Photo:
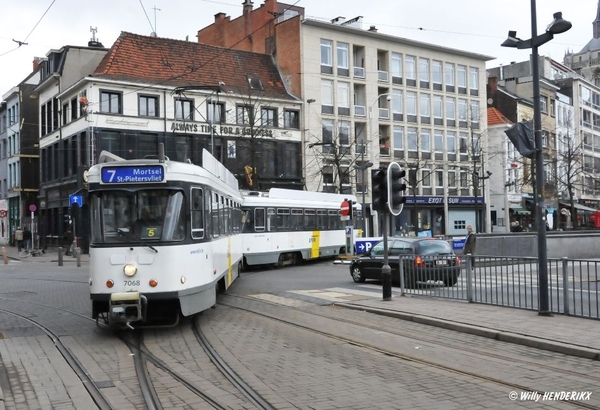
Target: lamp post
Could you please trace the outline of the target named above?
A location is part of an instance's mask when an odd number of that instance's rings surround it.
[[[362,181],[363,185],[362,194],[361,216],[363,232],[363,237],[368,237],[366,222],[366,199],[365,199],[367,187],[367,183],[365,177],[365,173],[367,169],[373,166],[373,163],[370,161],[365,163],[364,158],[366,147],[363,140],[361,155],[361,165],[354,165],[355,169],[362,171]]]
[[[387,96],[387,102],[391,101],[391,97],[389,92],[385,93],[379,94],[375,100],[369,107],[369,112],[368,131],[367,136],[368,134],[368,139],[367,143],[371,144],[370,143],[370,141],[373,135],[373,128],[372,124],[373,112],[373,106],[378,102],[381,97],[386,96]],[[364,219],[364,215],[366,212],[366,208],[363,203],[363,221]],[[383,228],[387,230],[387,226]],[[363,174],[363,179],[364,177],[364,172]],[[363,195],[364,197],[364,192]]]
[[[538,55],[538,47],[553,39],[554,34],[559,34],[567,31],[571,28],[572,24],[562,18],[562,12],[553,13],[554,19],[543,34],[537,36],[536,0],[531,0],[531,24],[532,38],[528,40],[522,40],[516,37],[516,31],[509,31],[508,39],[503,42],[501,46],[522,49],[532,49],[532,70],[533,84],[534,124],[535,148],[535,171],[536,209],[535,216],[537,229],[539,306],[538,315],[550,316],[549,303],[548,275],[547,264],[546,231],[544,211],[543,182],[544,178],[543,161],[540,92],[540,79]]]

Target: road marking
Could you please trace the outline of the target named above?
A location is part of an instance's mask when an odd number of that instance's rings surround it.
[[[250,295],[251,297],[262,300],[277,304],[282,305],[293,307],[303,307],[312,306],[312,304],[302,301],[294,299],[288,298],[283,297],[270,294],[264,294],[260,294]]]

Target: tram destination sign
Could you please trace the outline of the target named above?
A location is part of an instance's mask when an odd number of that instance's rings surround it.
[[[164,167],[159,165],[141,165],[137,166],[111,166],[103,167],[101,173],[101,182],[107,184],[132,183],[149,183],[164,182],[165,176]]]

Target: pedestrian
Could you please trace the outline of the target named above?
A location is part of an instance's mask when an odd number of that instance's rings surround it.
[[[21,252],[21,250],[23,246],[23,229],[22,231],[21,227],[17,227],[16,231],[15,232],[15,240],[17,244],[18,251]]]
[[[515,220],[514,225],[515,223],[513,232],[523,232],[523,228],[517,220],[516,222]]]
[[[474,255],[476,246],[476,236],[471,225],[467,225],[467,234],[465,238],[465,243],[463,251],[464,256],[465,255]],[[472,266],[471,264],[472,270],[475,266],[475,262],[474,258],[471,258],[472,262]]]
[[[27,250],[33,249],[31,247],[32,237],[32,233],[26,226],[23,231],[23,234],[24,248]]]
[[[70,227],[64,232],[63,237],[63,244],[66,250],[65,253],[66,256],[70,256],[71,252],[71,248],[73,243],[73,234]]]

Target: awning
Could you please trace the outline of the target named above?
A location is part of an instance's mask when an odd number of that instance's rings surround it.
[[[531,213],[531,211],[521,207],[516,207],[511,206],[509,209],[510,211],[517,215],[530,215]]]
[[[580,210],[586,212],[594,213],[598,211],[597,209],[592,208],[579,204],[575,203],[574,206],[577,210]],[[565,207],[570,208],[570,204],[568,203],[560,202],[560,206],[561,205]]]

